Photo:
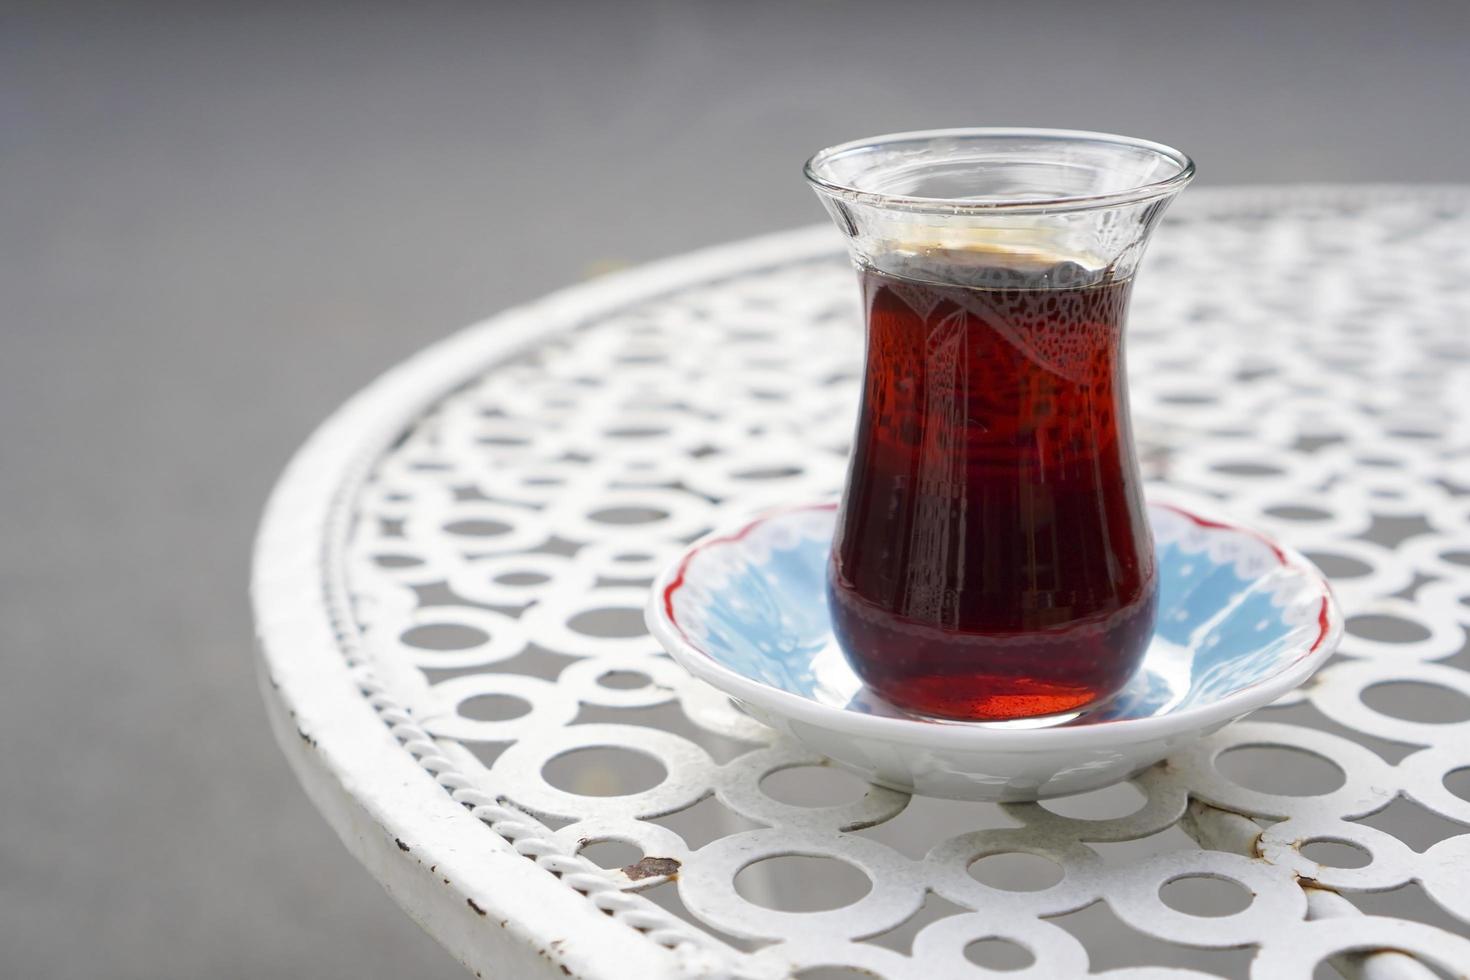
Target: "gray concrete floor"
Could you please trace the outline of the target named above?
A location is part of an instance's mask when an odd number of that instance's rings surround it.
[[[7,517],[0,547],[0,977],[457,977],[461,972],[350,859],[305,800],[268,736],[253,679],[246,581],[252,527],[275,475],[316,421],[383,368],[460,325],[614,263],[637,262],[821,217],[797,171],[810,150],[860,134],[939,125],[1002,123],[1115,130],[1172,142],[1197,156],[1204,184],[1266,181],[1465,180],[1470,149],[1470,8],[1461,3],[957,3],[953,4],[624,2],[603,4],[39,3],[0,6],[0,491]]]

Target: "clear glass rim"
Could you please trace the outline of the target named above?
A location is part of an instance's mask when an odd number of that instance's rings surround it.
[[[1196,173],[1194,161],[1181,151],[1157,142],[1101,132],[1042,128],[969,127],[891,133],[842,143],[819,150],[804,165],[803,174],[820,194],[883,208],[947,215],[1002,213],[1039,213],[1084,210],[1142,202],[1175,194],[1191,181]],[[823,172],[834,159],[856,151],[869,150],[893,143],[965,138],[976,139],[1028,138],[1049,141],[1102,143],[1151,152],[1175,164],[1177,170],[1166,178],[1102,194],[1027,198],[940,198],[889,194],[858,188],[833,179]]]

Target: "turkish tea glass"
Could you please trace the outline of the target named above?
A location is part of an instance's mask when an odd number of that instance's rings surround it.
[[[805,174],[845,237],[857,271],[866,317],[865,373],[848,475],[831,553],[828,595],[835,634],[850,664],[872,691],[904,710],[950,720],[1014,720],[1076,713],[1117,693],[1133,674],[1151,637],[1159,582],[1129,423],[1123,339],[1130,290],[1148,240],[1166,207],[1193,177],[1193,162],[1174,149],[1141,140],[1095,133],[1025,129],[960,129],[882,136],[825,149],[808,162]]]

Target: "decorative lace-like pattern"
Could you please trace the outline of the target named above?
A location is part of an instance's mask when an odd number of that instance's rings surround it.
[[[1148,477],[1217,498],[1227,511],[1280,537],[1324,566],[1351,620],[1339,655],[1302,691],[1181,751],[1093,806],[944,804],[874,788],[821,797],[833,774],[670,663],[643,629],[640,613],[652,575],[692,537],[758,509],[832,495],[841,487],[863,353],[854,281],[834,238],[831,257],[732,274],[595,317],[443,396],[353,487],[339,592],[361,688],[404,747],[493,833],[653,941],[684,951],[690,976],[780,977],[819,967],[853,966],[889,980],[988,975],[974,942],[1003,939],[1030,954],[1031,965],[1003,976],[1059,978],[1114,966],[1121,945],[1137,966],[1181,966],[1264,978],[1309,977],[1318,961],[1426,976],[1406,953],[1459,975],[1470,954],[1470,711],[1455,713],[1470,694],[1470,417],[1470,207],[1460,195],[1203,194],[1171,216],[1144,265],[1131,314],[1128,350],[1135,429]],[[812,912],[782,907],[799,889],[749,866],[795,855],[848,863],[868,878],[868,891],[850,896],[808,881]],[[1226,915],[1199,915],[1171,906],[1166,886],[1182,878],[1216,878],[1243,887],[1247,905]],[[997,854],[1032,855],[1058,866],[1060,879],[1036,891],[1025,877],[987,878],[976,862]],[[1250,753],[1289,750],[1336,772],[1322,784],[1282,778],[1287,764],[1246,765]],[[1428,708],[1404,712],[1371,692],[1385,684],[1424,685]],[[578,851],[611,841],[633,846],[644,858],[605,868]],[[795,767],[816,767],[799,804],[766,777]],[[1357,865],[1319,863],[1311,843],[1353,847]],[[1111,933],[1109,960],[1090,960],[1087,948]],[[1133,810],[1108,816],[1124,791]],[[1382,826],[1413,828],[1401,842]]]

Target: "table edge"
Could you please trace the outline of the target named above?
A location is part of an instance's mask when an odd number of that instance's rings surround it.
[[[573,328],[589,315],[685,286],[804,255],[833,254],[841,247],[830,227],[812,227],[708,249],[581,285],[491,317],[425,349],[373,381],[324,422],[293,457],[270,496],[256,540],[251,583],[262,691],[271,710],[273,731],[311,799],[345,844],[408,913],[471,971],[490,974],[506,967],[508,953],[548,976],[680,977],[721,974],[648,941],[613,916],[593,916],[585,898],[518,853],[447,793],[438,780],[401,749],[361,686],[367,670],[349,662],[328,595],[337,557],[331,546],[350,520],[348,492],[406,424],[433,401],[531,344]],[[478,873],[465,877],[464,841],[493,838],[509,862],[486,856]],[[646,898],[628,896],[635,912],[664,913]],[[505,926],[496,932],[470,929],[483,916]],[[452,864],[459,876],[445,880],[437,868]],[[568,936],[568,915],[577,931]]]

